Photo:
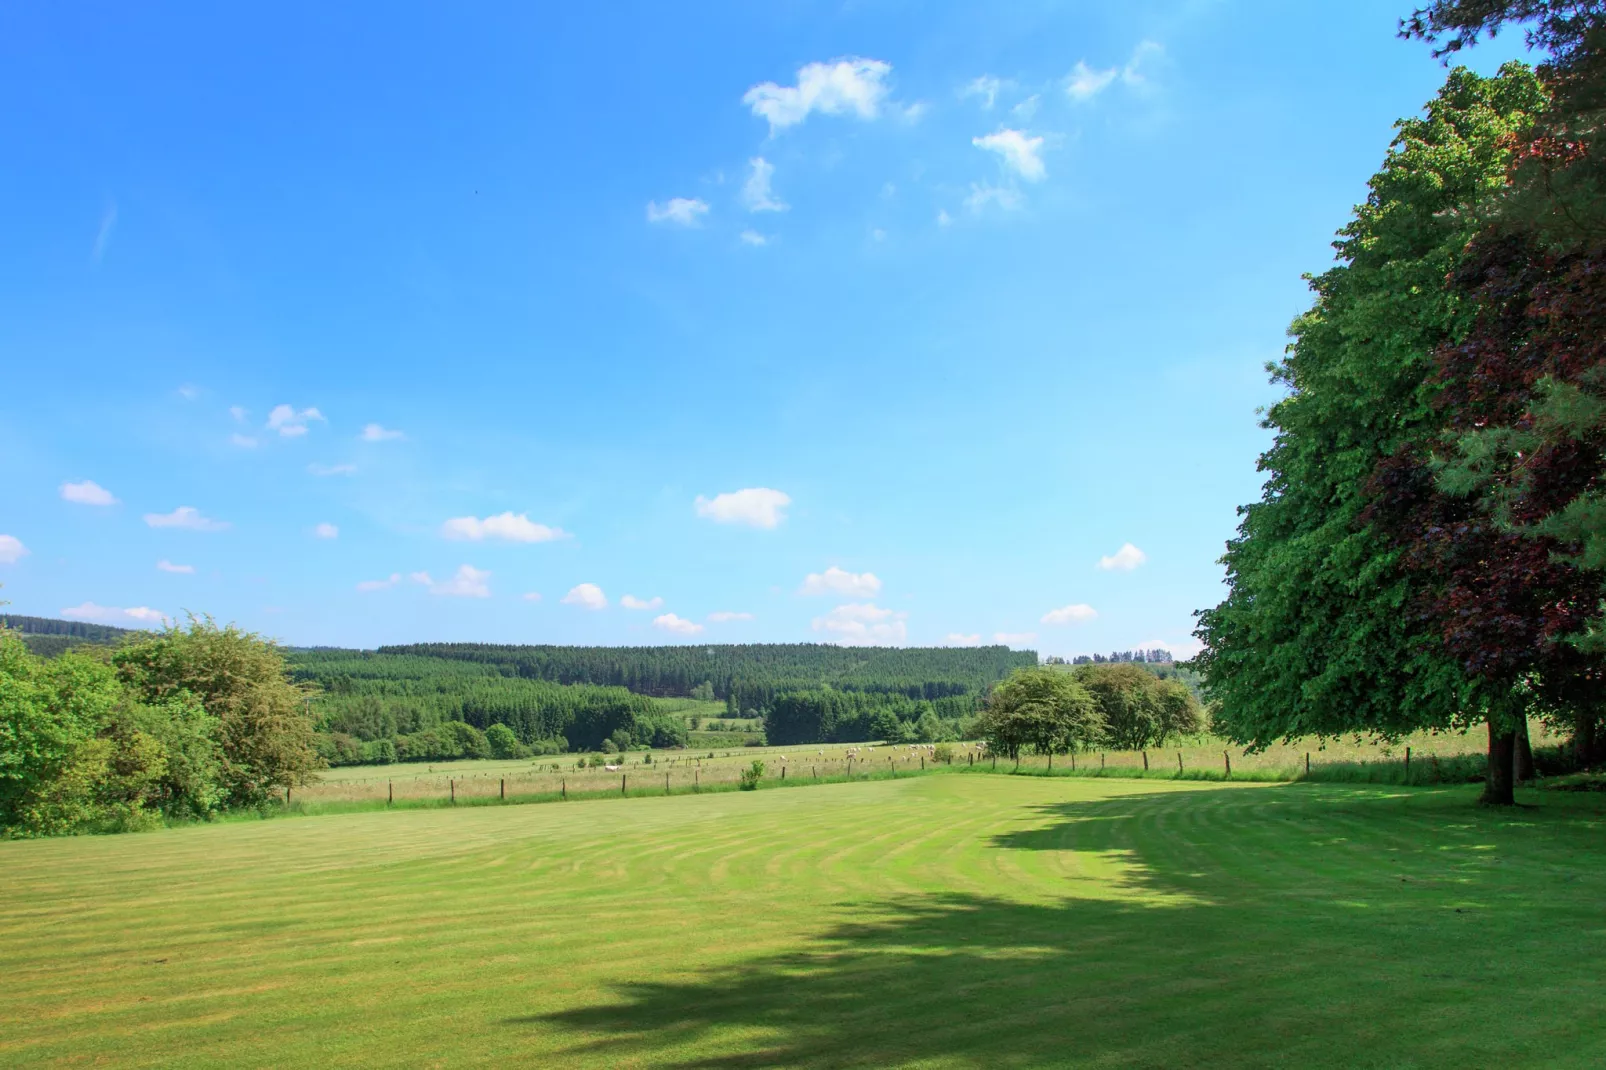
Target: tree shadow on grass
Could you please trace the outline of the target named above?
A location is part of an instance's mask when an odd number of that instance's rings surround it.
[[[1272,1066],[1588,1065],[1606,1055],[1606,1040],[1577,1035],[1602,993],[1587,964],[1606,950],[1602,936],[1556,935],[1543,900],[1531,896],[1529,869],[1560,849],[1579,850],[1598,841],[1598,814],[1578,809],[1539,823],[1499,820],[1471,810],[1460,796],[1438,807],[1380,792],[1264,789],[1123,796],[1039,808],[1043,824],[993,839],[1000,852],[1062,852],[1068,895],[1045,902],[956,894],[890,899],[842,920],[800,949],[714,969],[689,982],[640,982],[617,986],[617,1002],[506,1020],[574,1035],[568,1054],[591,1061],[704,1067],[949,1065]],[[1589,886],[1577,886],[1582,905],[1602,901],[1605,852],[1597,846],[1578,864]],[[1078,859],[1104,875],[1079,893]]]

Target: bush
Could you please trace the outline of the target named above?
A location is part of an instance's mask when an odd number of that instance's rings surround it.
[[[933,752],[933,757],[934,761],[946,764],[951,764],[954,759],[954,749],[949,743],[940,743],[935,746]]]
[[[507,760],[521,757],[522,746],[511,728],[504,724],[498,723],[489,726],[485,731],[485,738],[492,758]]]
[[[754,760],[748,769],[742,771],[739,776],[739,789],[745,791],[756,790],[765,772],[765,766],[762,761]]]

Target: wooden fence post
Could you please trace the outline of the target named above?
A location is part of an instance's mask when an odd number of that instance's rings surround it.
[[[1310,752],[1307,752],[1305,759],[1305,773],[1308,778],[1310,776],[1311,768],[1311,757]]]
[[[1075,772],[1077,768],[1076,761],[1076,753],[1074,749],[1070,751],[1071,771]]]
[[[455,806],[455,779],[449,779],[450,799]]]
[[[392,805],[393,803],[393,782],[387,778],[387,806]]]
[[[1183,759],[1182,753],[1179,750],[1178,755],[1178,770],[1180,774],[1184,772]]]
[[[1406,782],[1409,783],[1411,756],[1411,748],[1407,745],[1405,752],[1405,772]]]
[[[967,752],[969,760],[968,765],[973,767],[974,761],[974,752]]]
[[[783,782],[786,778],[787,766],[784,763],[781,768],[781,776],[780,778]]]
[[[291,800],[291,788],[287,785],[285,792],[285,803],[286,807],[289,807]]]
[[[1146,749],[1141,752],[1142,754],[1143,768],[1145,772],[1149,771],[1149,762],[1147,756]]]
[[[500,778],[499,797],[501,801],[505,801],[506,794],[505,791],[505,778]]]
[[[627,794],[626,788],[627,774],[621,774],[621,792],[622,796]]]
[[[922,754],[920,761],[921,761],[921,770],[924,771],[925,767],[925,759]]]
[[[1230,778],[1232,774],[1231,770],[1230,753],[1224,750],[1225,773],[1226,777]]]
[[[667,770],[665,773],[665,790],[666,796],[670,794],[670,776]]]
[[[566,778],[560,778],[560,799],[567,800],[566,785]]]
[[[1104,752],[1101,752],[1100,759],[1101,759],[1100,766],[1101,771],[1105,769],[1106,765],[1106,756]]]
[[[694,792],[700,791],[700,762],[698,768],[694,772]]]

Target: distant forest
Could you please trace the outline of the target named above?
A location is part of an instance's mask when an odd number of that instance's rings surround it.
[[[736,710],[763,711],[782,693],[828,686],[841,690],[895,694],[918,700],[979,696],[1016,668],[1037,665],[1037,653],[996,646],[973,648],[870,648],[815,644],[768,644],[632,647],[509,646],[477,644],[418,644],[380,648],[379,654],[411,654],[491,664],[512,675],[561,683],[620,686],[638,694],[657,696],[691,696],[701,683],[711,686],[713,697],[730,702]]]
[[[20,632],[29,651],[38,656],[50,658],[58,655],[75,646],[83,644],[110,645],[119,643],[127,636],[147,633],[111,626],[22,615],[0,614],[0,626]]]

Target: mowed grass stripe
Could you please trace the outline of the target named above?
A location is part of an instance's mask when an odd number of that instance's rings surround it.
[[[1543,808],[1505,816],[1471,807],[1471,791],[964,776],[941,776],[769,792],[348,815],[201,827],[125,837],[0,844],[0,1063],[142,1066],[519,1065],[1122,1066],[1601,1065],[1606,1042],[1586,1028],[1605,994],[1596,967],[1606,946],[1597,911],[1606,896],[1601,799],[1545,797]]]

